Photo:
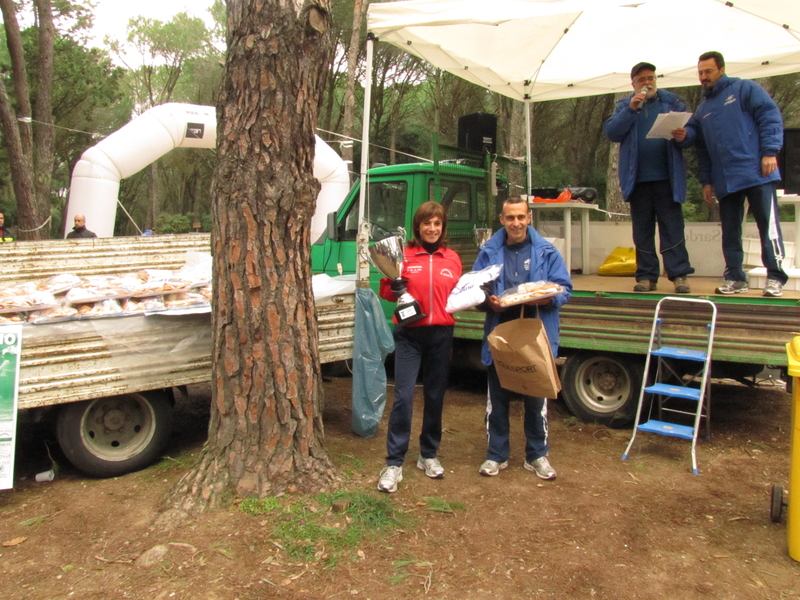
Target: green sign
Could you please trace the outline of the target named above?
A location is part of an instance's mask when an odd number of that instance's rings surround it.
[[[9,489],[13,487],[13,476],[19,377],[22,331],[22,325],[2,325],[0,329],[0,489]]]

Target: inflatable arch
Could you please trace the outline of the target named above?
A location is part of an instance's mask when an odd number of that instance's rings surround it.
[[[175,103],[169,103],[151,108],[94,146],[85,151],[73,170],[67,210],[66,230],[71,231],[75,214],[84,214],[87,219],[87,228],[95,232],[98,237],[113,237],[120,180],[131,176],[175,148],[214,148],[216,144],[216,116],[214,107]],[[311,241],[318,239],[325,231],[327,214],[338,208],[351,187],[347,166],[337,153],[316,135],[316,143],[313,173],[322,185],[317,201],[317,207],[311,223]]]

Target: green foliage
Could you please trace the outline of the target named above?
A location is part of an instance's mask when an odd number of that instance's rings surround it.
[[[200,220],[201,226],[201,232],[211,232],[213,224],[212,217],[210,213],[206,213],[201,216]]]
[[[192,226],[192,220],[189,216],[183,215],[175,215],[166,213],[162,213],[158,218],[156,222],[156,232],[162,234],[169,234],[188,233],[193,231]]]

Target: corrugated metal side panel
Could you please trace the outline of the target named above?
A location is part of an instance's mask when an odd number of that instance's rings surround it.
[[[656,301],[594,297],[573,297],[561,310],[561,345],[566,348],[588,349],[630,353],[646,353]],[[716,360],[778,365],[787,364],[785,346],[800,330],[800,306],[770,306],[768,311],[760,304],[719,303],[715,338],[712,356]],[[680,309],[662,310],[664,342],[672,346],[703,350],[705,343],[705,326],[708,321],[709,309],[691,308],[681,305]]]
[[[346,296],[337,296],[332,301],[319,303],[316,308],[318,323],[320,362],[325,363],[341,360],[351,359],[353,354],[353,337],[355,314],[355,300],[354,293]]]
[[[128,273],[144,269],[177,269],[184,265],[186,252],[190,250],[205,252],[210,252],[210,234],[182,234],[176,235],[138,236],[73,240],[46,240],[0,244],[0,284],[43,279],[62,273],[73,273],[81,276]]]
[[[210,314],[176,316],[138,316],[24,326],[20,368],[19,405],[21,409],[58,404],[119,394],[202,382],[210,380],[211,370],[210,352],[211,346]]]
[[[211,379],[211,339],[210,314],[176,316],[138,316],[24,326],[19,389],[19,408],[25,409],[141,391],[206,382]],[[353,295],[348,295],[340,303],[317,307],[320,359],[322,363],[352,358],[354,314]]]

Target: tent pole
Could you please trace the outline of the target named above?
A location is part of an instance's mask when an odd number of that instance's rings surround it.
[[[367,175],[369,160],[369,134],[371,103],[371,97],[374,43],[376,39],[372,33],[368,33],[366,51],[366,70],[364,84],[364,99],[362,131],[359,203],[358,220],[359,224],[357,262],[357,286],[364,287],[369,284],[369,263],[366,257],[370,231],[370,226],[365,220],[366,193],[368,188]]]
[[[531,130],[531,126],[530,107],[531,103],[529,97],[527,97],[523,100],[525,111],[526,148],[527,168],[527,186],[526,193],[529,197],[529,202],[532,200],[531,195],[531,191],[533,186],[532,177],[532,153]]]

